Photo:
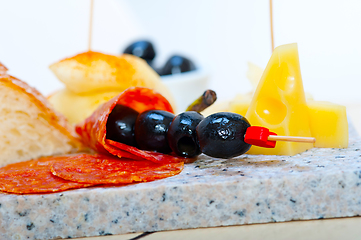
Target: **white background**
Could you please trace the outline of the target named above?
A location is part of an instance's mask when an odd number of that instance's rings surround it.
[[[158,55],[156,61],[161,66],[172,53],[180,53],[193,59],[197,65],[208,69],[211,74],[210,87],[216,90],[220,98],[231,98],[237,93],[244,93],[250,90],[251,86],[246,78],[247,62],[251,61],[262,67],[266,65],[271,53],[268,0],[181,0],[95,0],[93,50],[118,55],[132,40],[148,38],[154,42]],[[361,1],[353,0],[338,1],[314,0],[274,0],[274,25],[276,46],[294,42],[298,43],[303,80],[306,91],[312,93],[317,100],[327,100],[339,103],[361,103],[361,97],[361,13]],[[53,75],[48,68],[51,63],[87,50],[89,12],[90,0],[14,0],[10,1],[0,0],[0,61],[9,68],[11,74],[31,84],[46,95],[63,86]]]

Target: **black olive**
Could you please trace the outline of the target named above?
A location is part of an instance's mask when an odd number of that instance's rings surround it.
[[[106,138],[111,140],[129,145],[136,146],[136,142],[134,132],[134,128],[136,119],[139,113],[133,109],[126,106],[120,105],[116,105],[110,114],[107,121],[106,126]]]
[[[201,153],[198,143],[196,133],[196,128],[198,124],[204,117],[200,113],[193,111],[189,111],[180,114],[175,117],[169,128],[168,133],[168,141],[169,145],[173,152],[180,156],[189,157],[195,157]]]
[[[196,129],[197,133],[197,137],[199,142],[200,148],[203,153],[212,157],[221,158],[231,158],[245,153],[250,149],[251,145],[244,142],[244,136],[247,129],[250,125],[246,118],[238,114],[229,112],[222,112],[213,114],[207,117],[199,123]]]
[[[143,40],[141,41],[137,41],[128,46],[124,51],[124,53],[131,54],[141,58],[145,60],[150,64],[155,57],[155,51],[153,45],[150,41]]]
[[[163,153],[167,153],[172,152],[168,144],[167,132],[172,121],[175,115],[167,111],[159,110],[149,110],[139,114],[135,124],[135,135],[136,141],[140,148],[140,149],[157,151]]]
[[[191,71],[196,69],[196,68],[193,62],[187,58],[178,55],[174,55],[168,60],[163,68],[159,71],[160,75],[169,75],[174,74]]]

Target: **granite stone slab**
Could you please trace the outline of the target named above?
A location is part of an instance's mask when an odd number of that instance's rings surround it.
[[[229,160],[211,158],[203,155],[194,163],[186,165],[184,170],[180,175],[157,181],[118,187],[97,187],[40,195],[17,195],[0,193],[0,239],[45,239],[70,238],[139,232],[222,226],[285,221],[355,216],[361,215],[361,140],[351,128],[349,149],[313,149],[292,157],[278,156],[243,155]]]

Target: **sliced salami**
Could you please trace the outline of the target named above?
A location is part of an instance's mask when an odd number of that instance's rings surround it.
[[[137,160],[146,160],[154,162],[184,162],[190,160],[185,158],[176,156],[141,150],[135,147],[113,141],[106,138],[106,126],[108,118],[114,107],[118,104],[132,108],[140,113],[144,111],[153,109],[169,111],[173,113],[173,110],[170,104],[163,96],[151,89],[140,87],[133,87],[126,90],[97,109],[92,115],[76,126],[76,131],[82,138],[84,143],[99,153],[104,154],[113,155],[122,158],[127,158]]]
[[[52,174],[50,168],[52,164],[61,162],[69,158],[68,156],[46,157],[29,161],[16,163],[0,168],[0,191],[19,194],[42,193],[58,192],[70,189],[93,186],[95,184],[87,184],[74,182],[62,179]]]
[[[119,159],[119,158],[112,156],[97,154],[93,155],[89,154],[79,154],[55,163],[51,166],[51,172],[57,176],[67,180],[81,183],[100,184],[126,184],[140,182],[146,182],[169,177],[179,174],[182,170],[184,165],[183,162],[160,163],[156,163],[146,160],[135,160],[124,158]]]

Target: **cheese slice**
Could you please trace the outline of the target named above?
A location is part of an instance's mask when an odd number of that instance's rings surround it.
[[[312,136],[316,138],[316,142],[314,143],[314,147],[329,148],[348,148],[348,123],[346,113],[346,107],[341,105],[323,101],[312,101],[308,100],[307,103],[309,110],[311,132]]]
[[[269,128],[271,132],[275,132],[279,135],[292,136],[311,137],[310,122],[309,114],[304,92],[299,63],[297,44],[288,44],[277,47],[274,51],[261,78],[246,114],[246,118],[248,119],[252,126],[261,126]],[[254,146],[246,153],[251,154],[284,155],[294,155],[304,151],[313,147],[312,143],[302,143],[282,142],[278,141],[275,148],[263,148]]]
[[[239,114],[243,116],[247,115],[246,114],[252,99],[251,96],[247,96],[243,98],[235,98],[234,100],[230,101],[229,106],[229,110],[230,112],[234,112]]]
[[[108,101],[112,98],[116,96],[121,92],[117,91],[109,91],[96,93],[86,94],[79,95],[65,88],[54,93],[48,97],[49,101],[55,109],[65,115],[70,123],[75,124],[80,122],[91,115],[98,107],[100,105]]]
[[[316,142],[314,143],[314,147],[325,148],[348,148],[348,132],[348,123],[346,111],[346,107],[341,105],[329,102],[323,101],[315,101],[311,99],[308,99],[306,95],[308,109],[309,109],[310,124],[310,128],[312,137],[316,138]],[[228,111],[237,113],[245,116],[252,98],[251,97],[243,99],[235,99],[231,101],[229,105],[229,109],[222,111]]]

